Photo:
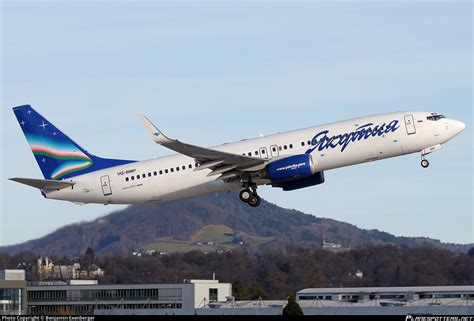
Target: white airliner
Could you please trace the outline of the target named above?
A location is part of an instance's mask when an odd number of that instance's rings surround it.
[[[421,166],[426,168],[429,164],[426,155],[441,149],[442,145],[465,129],[465,123],[431,112],[407,111],[368,116],[302,129],[206,148],[184,143],[167,137],[144,116],[141,117],[154,142],[172,150],[178,154],[142,161],[104,159],[89,153],[68,137],[27,104],[13,109],[45,179],[15,178],[10,179],[40,189],[43,196],[49,199],[65,200],[77,203],[126,204],[175,200],[208,193],[241,189],[239,199],[255,208],[262,202],[257,193],[257,186],[265,184],[288,191],[324,183],[324,171],[328,170],[417,152],[421,153]]]

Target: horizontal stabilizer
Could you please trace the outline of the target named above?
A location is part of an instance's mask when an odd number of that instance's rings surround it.
[[[62,181],[45,179],[41,179],[19,178],[10,178],[10,180],[30,186],[37,188],[41,190],[58,190],[66,188],[71,187],[76,183],[72,181]]]

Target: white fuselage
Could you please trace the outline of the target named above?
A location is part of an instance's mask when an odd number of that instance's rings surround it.
[[[317,171],[321,171],[418,152],[443,144],[462,131],[461,122],[445,118],[435,121],[427,120],[431,113],[407,111],[362,117],[318,126],[215,146],[213,149],[230,153],[270,159],[302,154],[314,148],[311,154],[313,162],[317,167]],[[194,171],[195,165],[194,159],[180,154],[174,155],[117,166],[74,177],[76,183],[73,187],[46,193],[46,198],[72,201],[81,203],[126,204],[174,200],[212,192],[227,191],[243,188],[240,181],[225,181],[212,176],[208,178],[209,169]],[[359,132],[365,128],[373,129],[378,125],[379,131],[372,134]],[[256,185],[269,184],[269,180],[255,179]],[[385,132],[390,125],[395,123],[396,130]],[[360,139],[349,140],[358,133]],[[368,124],[372,126],[361,127]],[[385,126],[380,130],[381,124]]]

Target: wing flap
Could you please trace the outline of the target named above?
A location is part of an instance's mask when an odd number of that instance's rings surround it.
[[[227,179],[234,178],[240,175],[241,173],[238,171],[231,171],[227,172],[218,177],[218,179],[224,180]]]
[[[224,160],[220,160],[216,161],[210,161],[205,163],[201,163],[199,167],[195,167],[194,170],[195,171],[199,171],[204,169],[208,169],[209,168],[214,167],[223,163],[224,163]]]
[[[10,178],[9,180],[37,188],[41,190],[58,190],[71,187],[76,184],[74,181],[61,181],[45,179],[41,179],[21,178]]]
[[[209,173],[206,175],[209,177],[221,174],[225,174],[224,173],[232,170],[238,167],[238,165],[234,164],[236,165],[230,165],[219,167],[214,169]]]

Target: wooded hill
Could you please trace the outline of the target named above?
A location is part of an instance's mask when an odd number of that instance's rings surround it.
[[[15,245],[0,248],[0,252],[14,254],[23,251],[33,251],[39,255],[60,256],[79,256],[89,247],[93,248],[97,254],[116,253],[129,253],[151,249],[160,251],[164,248],[166,252],[182,252],[199,249],[199,243],[206,242],[212,244],[200,247],[207,252],[235,249],[255,253],[284,250],[289,246],[308,247],[321,247],[324,236],[327,242],[339,243],[344,248],[356,248],[362,246],[392,244],[420,247],[434,247],[448,249],[452,251],[466,253],[472,245],[450,244],[442,243],[438,240],[421,237],[398,237],[382,231],[360,229],[354,225],[327,218],[321,218],[294,210],[285,209],[265,201],[257,208],[252,208],[240,201],[236,193],[218,193],[177,201],[160,204],[156,203],[130,206],[123,210],[117,211],[92,221],[65,226],[41,238]]]

